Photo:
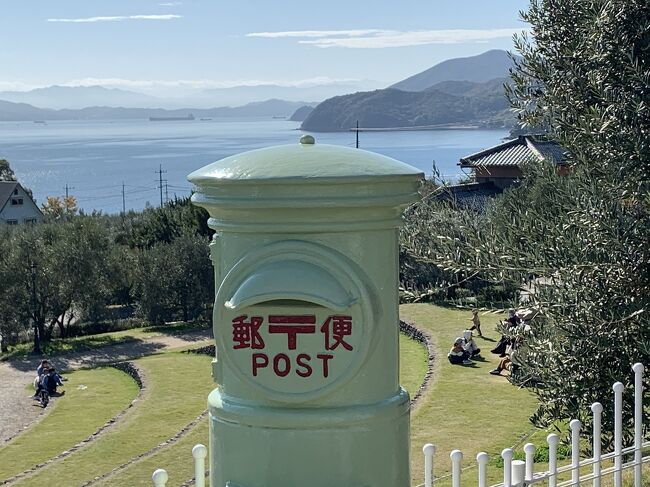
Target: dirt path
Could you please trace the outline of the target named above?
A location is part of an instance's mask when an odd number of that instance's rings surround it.
[[[0,446],[45,415],[50,408],[43,410],[31,397],[31,390],[26,388],[34,378],[36,368],[40,362],[41,358],[28,358],[0,363],[0,379],[2,383],[2,392],[0,396]],[[49,357],[58,370],[66,371],[137,358],[166,350],[191,345],[202,346],[213,342],[211,328],[174,335],[164,335],[98,348],[94,350]]]

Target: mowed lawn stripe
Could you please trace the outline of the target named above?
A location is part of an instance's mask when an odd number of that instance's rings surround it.
[[[193,477],[193,458],[190,452],[195,444],[200,443],[208,446],[208,423],[206,418],[197,427],[176,443],[163,449],[151,456],[138,461],[134,463],[118,474],[98,483],[97,486],[116,487],[145,486],[151,485],[151,474],[158,468],[165,468],[169,475],[168,485],[179,485]],[[423,381],[427,370],[427,353],[423,345],[400,333],[400,381],[402,385],[413,398]],[[206,458],[206,468],[209,468],[209,458]]]
[[[126,408],[139,392],[138,386],[130,376],[113,368],[101,368],[90,370],[82,370],[66,374],[68,381],[64,383],[65,396],[53,400],[48,407],[53,408],[45,418],[0,449],[0,480],[8,478],[33,467],[71,448],[91,435],[110,419]],[[31,394],[26,388],[25,395]],[[37,407],[35,401],[32,407]]]
[[[24,480],[16,484],[23,486],[66,485],[79,485],[105,473],[154,447],[172,436],[200,414],[206,407],[206,398],[213,385],[210,373],[210,357],[199,355],[175,353],[166,353],[138,359],[137,364],[144,370],[147,380],[147,385],[139,405],[133,408],[132,413],[125,417],[116,428],[109,431],[86,448]]]

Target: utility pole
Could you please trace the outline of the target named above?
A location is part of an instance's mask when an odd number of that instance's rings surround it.
[[[34,335],[33,354],[41,354],[40,341],[39,331],[36,319],[36,265],[33,261],[30,266],[31,277],[32,319],[34,331]]]
[[[163,182],[162,175],[168,171],[162,171],[162,165],[160,165],[158,170],[157,172],[159,175],[159,179],[160,199],[160,205],[162,208],[163,204]]]
[[[72,189],[76,189],[73,187],[69,187],[66,181],[65,192],[65,197],[68,198],[69,196],[69,190]]]
[[[168,191],[168,183],[166,179],[165,182],[165,201],[168,202],[169,202]]]
[[[122,214],[125,215],[125,185],[123,181],[122,184],[122,205],[123,207]]]
[[[359,122],[357,119],[356,124],[356,147],[358,150],[359,146]]]

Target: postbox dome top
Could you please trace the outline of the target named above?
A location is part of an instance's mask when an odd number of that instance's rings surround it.
[[[300,143],[270,147],[241,153],[217,161],[191,173],[187,179],[198,186],[211,186],[212,184],[253,182],[258,183],[272,183],[295,180],[340,180],[344,179],[363,180],[382,178],[423,178],[423,173],[409,165],[388,157],[363,150],[327,144],[316,144],[312,135],[301,136]]]

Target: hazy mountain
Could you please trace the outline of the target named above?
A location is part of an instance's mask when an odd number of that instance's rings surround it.
[[[315,102],[319,102],[328,98],[361,90],[363,85],[353,83],[333,83],[309,86],[281,86],[272,84],[249,86],[239,86],[227,88],[208,89],[185,99],[195,105],[203,106],[207,104],[211,106],[227,105],[232,106],[258,101],[272,99],[280,99],[290,101],[308,100]],[[364,89],[380,88],[379,82],[363,82]]]
[[[511,125],[512,116],[508,110],[508,104],[503,92],[503,79],[484,83],[446,82],[440,84],[440,89],[431,88],[420,92],[403,91],[391,88],[336,97],[327,100],[318,105],[302,123],[302,129],[310,131],[343,131],[355,127],[357,120],[362,128],[376,128],[452,126],[502,127]]]
[[[63,109],[78,109],[95,106],[108,106],[133,108],[142,107],[146,108],[163,106],[164,100],[140,93],[113,88],[106,88],[99,86],[82,87],[52,86],[45,88],[40,88],[25,92],[11,91],[0,92],[0,99],[16,103],[25,103],[44,108]]]
[[[476,56],[446,60],[424,71],[392,85],[390,88],[398,89],[404,91],[423,91],[439,83],[447,81],[461,81],[484,82],[498,78],[508,77],[509,68],[512,67],[512,62],[504,50],[491,50]]]
[[[36,120],[42,120],[46,119],[50,120],[57,119],[56,111],[49,109],[45,109],[37,108],[28,104],[22,103],[16,103],[0,100],[0,121],[13,121]]]
[[[0,121],[62,120],[85,119],[146,119],[150,117],[184,117],[191,113],[196,119],[218,117],[289,117],[299,108],[307,104],[303,102],[294,102],[279,100],[270,100],[252,103],[238,107],[221,107],[205,109],[197,108],[188,108],[171,110],[143,108],[88,107],[81,109],[65,109],[57,110],[35,107],[28,104],[8,102],[0,100]]]
[[[306,105],[297,109],[290,118],[291,121],[300,121],[300,122],[304,121],[307,117],[314,109],[314,108],[315,107]]]
[[[364,89],[373,89],[381,86],[376,82],[365,81],[357,83],[333,83],[304,86],[282,86],[273,84],[199,90],[181,87],[155,91],[155,96],[148,94],[111,87],[97,86],[81,87],[53,86],[26,91],[8,91],[0,92],[0,99],[16,103],[26,103],[37,107],[57,109],[80,109],[88,107],[160,108],[171,109],[183,109],[187,107],[205,108],[226,106],[239,107],[249,103],[277,99],[295,102],[301,101],[318,102],[330,97]]]

